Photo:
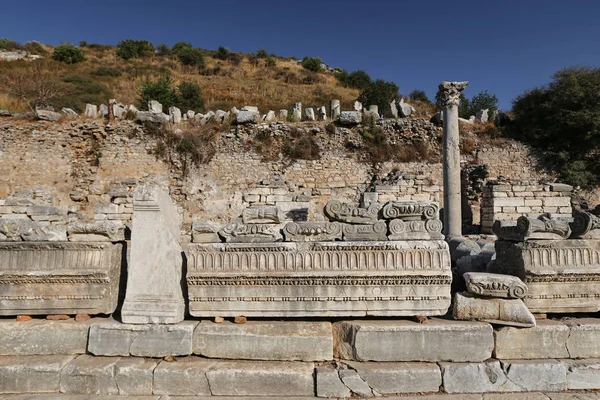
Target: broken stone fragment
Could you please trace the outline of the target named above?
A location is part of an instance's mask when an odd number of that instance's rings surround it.
[[[217,230],[214,226],[207,222],[197,221],[193,221],[191,230],[192,238],[192,243],[217,243],[221,241],[217,233]]]
[[[476,295],[483,296],[496,297],[512,299],[522,299],[527,294],[527,286],[517,277],[509,275],[487,273],[469,272],[463,275],[468,291]]]
[[[242,222],[245,224],[277,224],[281,223],[282,218],[280,209],[276,206],[251,206],[243,210],[242,215]]]
[[[454,298],[453,317],[458,320],[480,321],[503,325],[522,327],[535,327],[536,323],[535,318],[520,299],[479,298],[469,293],[456,293]]]
[[[120,223],[111,221],[100,221],[102,222],[87,223],[77,222],[70,224],[67,228],[68,237],[69,241],[121,241],[125,239],[124,234],[124,225]]]

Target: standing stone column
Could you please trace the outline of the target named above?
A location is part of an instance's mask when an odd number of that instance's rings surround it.
[[[442,82],[439,86],[439,97],[442,101],[443,113],[443,169],[444,191],[444,233],[447,239],[462,236],[461,193],[459,135],[458,109],[460,93],[467,87],[468,82]]]
[[[300,102],[295,102],[292,108],[292,115],[295,122],[298,122],[302,120],[302,103]]]
[[[337,120],[340,116],[341,110],[340,105],[340,101],[335,99],[330,101],[330,116],[332,120]]]
[[[134,210],[132,224],[131,248],[128,262],[126,295],[121,314],[123,323],[140,324],[174,324],[183,321],[185,306],[181,285],[182,271],[182,249],[179,243],[179,217],[170,197],[156,186],[140,186],[134,191],[133,204]]]

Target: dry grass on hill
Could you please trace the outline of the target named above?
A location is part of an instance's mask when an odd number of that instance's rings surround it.
[[[269,109],[278,110],[282,108],[289,109],[294,102],[300,101],[307,106],[316,106],[327,105],[330,99],[339,99],[344,107],[349,107],[359,94],[358,89],[343,88],[332,74],[309,72],[293,60],[273,57],[270,63],[265,59],[252,59],[245,54],[239,63],[220,60],[205,54],[205,67],[203,71],[181,65],[175,58],[156,55],[145,59],[123,60],[116,56],[116,47],[93,45],[83,48],[87,60],[79,64],[67,65],[48,60],[47,64],[60,70],[61,77],[70,76],[83,77],[85,81],[81,87],[94,86],[89,92],[98,94],[73,98],[71,102],[82,103],[83,99],[105,103],[112,97],[125,104],[137,104],[138,89],[146,79],[156,79],[162,75],[168,74],[178,84],[183,81],[195,82],[201,86],[206,109],[229,109],[234,106],[254,105],[265,111]],[[0,89],[0,109],[9,109],[13,111],[22,111],[27,107],[9,96]],[[0,61],[0,75],[25,63],[21,61],[14,62]],[[70,104],[72,108],[81,109],[82,104]],[[53,48],[47,47],[49,60]],[[70,106],[62,104],[69,101],[68,97],[61,102],[61,106]]]

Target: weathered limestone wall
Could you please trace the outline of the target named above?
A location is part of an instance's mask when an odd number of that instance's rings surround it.
[[[184,176],[174,155],[167,162],[153,154],[156,144],[155,137],[143,131],[141,126],[130,121],[120,121],[111,127],[104,125],[99,119],[57,123],[8,120],[0,122],[0,218],[32,218],[25,208],[8,208],[9,198],[26,197],[33,201],[24,205],[41,205],[57,207],[62,217],[52,223],[61,223],[68,218],[129,221],[131,214],[131,189],[138,184],[157,184],[168,192],[178,205],[183,217],[183,227],[187,229],[192,220],[205,220],[223,224],[239,217],[246,205],[277,204],[292,219],[320,220],[322,207],[332,198],[355,203],[360,202],[363,192],[376,192],[379,202],[402,199],[437,201],[443,208],[442,169],[439,163],[385,163],[374,166],[360,161],[344,147],[348,139],[356,140],[357,135],[346,128],[330,135],[319,123],[301,123],[292,125],[309,131],[319,127],[315,137],[322,149],[320,159],[291,161],[285,159],[266,161],[248,145],[254,129],[271,129],[264,125],[221,133],[216,154],[208,164],[192,169]],[[484,146],[462,157],[463,165],[487,164],[490,176],[526,180],[540,180],[547,175],[536,170],[536,158],[526,146],[513,142],[506,142],[500,147]],[[405,119],[396,124],[399,132],[389,132],[392,140],[412,140],[413,136],[433,137],[441,133],[430,129],[426,120]],[[288,128],[280,124],[276,129],[283,132]]]
[[[482,233],[492,233],[492,226],[495,220],[515,221],[521,216],[527,216],[535,218],[544,213],[550,213],[553,218],[572,217],[571,197],[572,187],[564,184],[543,184],[533,181],[519,181],[498,184],[488,183],[483,190],[483,198],[481,212]]]

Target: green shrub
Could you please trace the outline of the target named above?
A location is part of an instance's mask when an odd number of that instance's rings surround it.
[[[214,54],[214,57],[221,60],[227,60],[229,57],[231,53],[231,51],[226,48],[222,46],[220,46]]]
[[[151,56],[155,53],[154,46],[149,42],[145,40],[138,40],[126,39],[119,42],[117,46],[117,50],[116,55],[124,60],[128,60],[136,58],[142,58]]]
[[[179,60],[183,65],[188,66],[193,66],[199,69],[204,69],[204,58],[202,50],[198,48],[186,47],[181,49],[176,53]]]
[[[265,49],[261,49],[257,51],[256,56],[259,58],[264,58],[262,59],[269,57],[269,56],[266,50]]]
[[[421,90],[414,90],[409,93],[408,97],[410,101],[420,101],[424,103],[430,104],[431,103],[430,99],[426,95],[425,91]]]
[[[180,51],[181,51],[184,49],[194,48],[193,47],[190,42],[177,42],[172,46],[171,51],[173,54],[178,55]]]
[[[15,50],[19,50],[21,47],[17,41],[11,40],[7,38],[0,38],[0,50],[11,51]]]
[[[557,71],[549,84],[525,92],[513,101],[513,120],[505,129],[505,133],[544,150],[545,166],[550,170],[558,172],[562,180],[573,185],[589,188],[600,184],[600,68],[580,67],[573,67]]]
[[[343,86],[362,90],[368,88],[373,82],[369,75],[363,70],[359,70],[349,73],[345,70],[340,70],[335,73],[335,75],[338,80]]]
[[[177,107],[181,109],[183,113],[188,110],[201,111],[204,109],[204,101],[202,97],[201,90],[200,86],[193,82],[182,82],[178,87],[178,94]]]
[[[68,64],[73,64],[81,62],[85,60],[84,54],[82,50],[78,48],[71,44],[65,44],[55,47],[52,57],[54,60]]]
[[[161,56],[167,56],[171,55],[171,51],[167,44],[160,44],[156,47],[157,53]]]
[[[93,73],[93,75],[107,77],[120,77],[122,73],[120,69],[116,68],[101,66],[96,69]]]
[[[494,111],[498,109],[498,98],[493,94],[491,94],[486,90],[480,92],[471,99],[469,103],[469,116],[463,118],[467,118],[472,115],[476,115],[480,110],[488,109],[488,115],[490,116]]]
[[[173,81],[170,77],[165,75],[160,77],[157,81],[152,81],[147,78],[140,88],[138,102],[141,110],[147,110],[149,100],[155,100],[163,105],[163,109],[167,109],[177,103],[178,99],[177,93],[173,85]]]
[[[306,57],[302,62],[302,67],[310,71],[315,72],[320,72],[323,70],[322,65],[322,61],[320,58],[310,57]]]

